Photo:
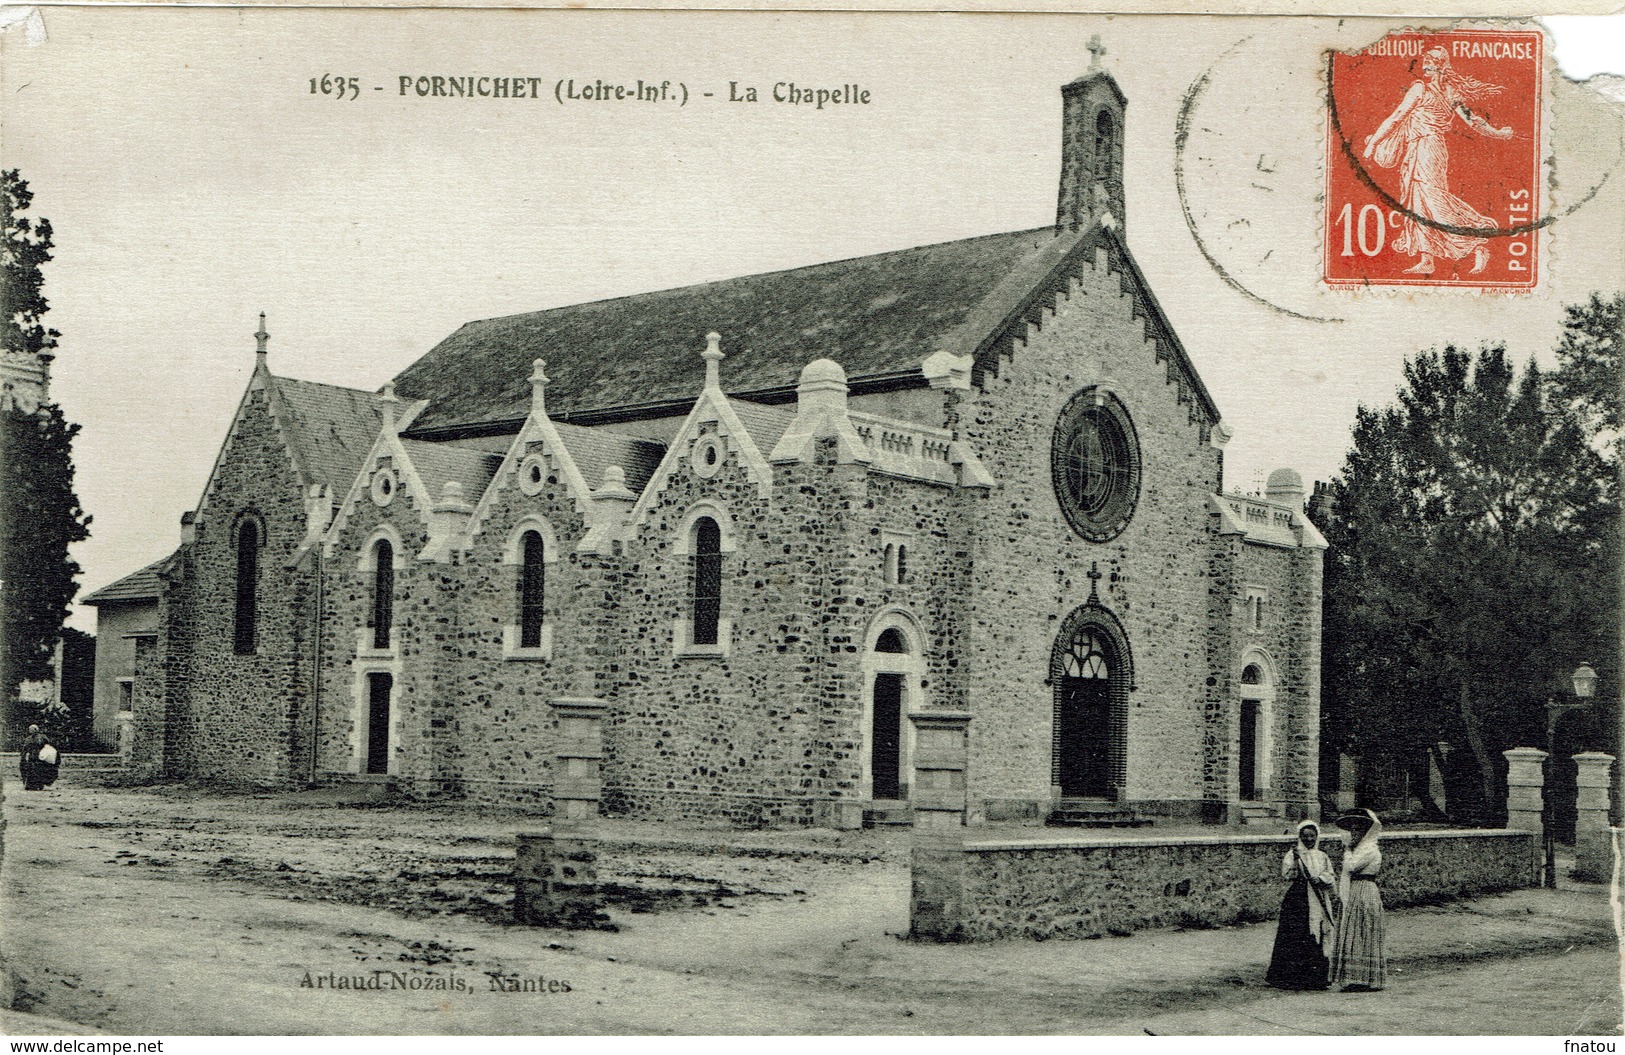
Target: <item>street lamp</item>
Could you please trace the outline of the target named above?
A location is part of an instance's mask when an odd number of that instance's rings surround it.
[[[1547,720],[1547,754],[1543,793],[1543,837],[1545,870],[1545,887],[1556,890],[1555,859],[1555,842],[1551,804],[1552,776],[1555,769],[1555,727],[1565,713],[1588,706],[1594,693],[1597,680],[1597,672],[1587,663],[1583,663],[1572,672],[1570,678],[1576,699],[1561,701],[1549,698],[1546,704]]]

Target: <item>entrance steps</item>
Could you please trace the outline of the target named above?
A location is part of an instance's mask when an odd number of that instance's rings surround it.
[[[1244,826],[1266,825],[1273,827],[1279,827],[1281,823],[1281,814],[1275,806],[1269,804],[1242,802],[1239,809],[1240,823]]]
[[[1133,809],[1103,800],[1062,799],[1044,822],[1049,827],[1094,828],[1133,828],[1149,826],[1153,823],[1150,819],[1140,817]]]
[[[863,812],[863,828],[884,828],[909,827],[914,824],[914,810],[911,804],[902,800],[874,800],[865,805]]]

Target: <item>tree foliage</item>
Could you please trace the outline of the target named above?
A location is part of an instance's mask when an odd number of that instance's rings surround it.
[[[72,440],[79,426],[68,423],[53,403],[30,413],[11,405],[0,411],[0,690],[9,707],[20,681],[50,676],[50,661],[75,594],[80,567],[69,556],[67,547],[88,537],[89,518],[81,510],[73,487]],[[33,195],[14,169],[0,174],[0,196],[3,200],[3,314],[0,336],[5,354],[50,354],[60,335],[41,321],[47,309],[40,266],[51,259],[51,227],[47,220],[24,217]]]
[[[3,244],[0,248],[0,265],[3,269],[3,281],[0,285],[0,345],[6,352],[49,353],[57,347],[59,332],[42,324],[49,304],[43,294],[43,264],[51,260],[52,228],[48,219],[25,217],[34,195],[16,169],[0,172],[0,219],[3,223]]]
[[[89,517],[83,514],[74,492],[71,442],[79,427],[65,421],[54,403],[31,415],[9,410],[0,415],[0,548],[0,582],[4,582],[4,603],[0,607],[0,659],[6,679],[0,686],[10,700],[19,681],[50,677],[50,660],[77,590],[76,578],[82,569],[69,555],[69,546],[88,537]]]
[[[1610,672],[1618,669],[1618,491],[1605,446],[1590,442],[1609,409],[1601,388],[1589,406],[1572,396],[1585,382],[1569,369],[1570,362],[1598,360],[1608,334],[1592,329],[1607,318],[1588,307],[1570,310],[1560,370],[1550,378],[1532,362],[1518,373],[1501,347],[1485,347],[1475,355],[1454,347],[1420,353],[1407,362],[1397,403],[1378,410],[1360,407],[1345,468],[1334,485],[1325,586],[1323,735],[1334,745],[1372,759],[1410,759],[1436,741],[1450,742],[1475,764],[1468,812],[1489,820],[1500,810],[1505,748],[1546,745],[1545,700],[1567,690],[1565,676],[1582,659]]]
[[[1553,377],[1553,397],[1573,412],[1594,445],[1612,447],[1606,452],[1616,469],[1619,465],[1622,439],[1622,396],[1625,392],[1625,379],[1621,373],[1621,353],[1625,338],[1625,292],[1606,299],[1595,292],[1586,304],[1567,306],[1565,331],[1557,348],[1558,367]]]

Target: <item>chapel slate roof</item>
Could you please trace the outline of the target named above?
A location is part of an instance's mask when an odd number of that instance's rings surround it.
[[[394,379],[401,398],[430,400],[410,429],[417,432],[522,420],[529,408],[531,360],[547,360],[549,413],[557,419],[607,409],[679,404],[695,397],[703,385],[705,333],[718,331],[728,357],[721,367],[724,389],[732,394],[792,389],[804,364],[822,356],[840,362],[850,380],[917,375],[922,360],[935,352],[974,353],[993,327],[1006,318],[1080,240],[1085,232],[1045,228],[985,236],[662,291],[468,323]]]
[[[589,428],[563,423],[554,423],[560,437],[568,449],[589,488],[597,489],[602,485],[604,470],[612,465],[619,465],[625,473],[627,487],[635,493],[640,493],[658,467],[666,449],[664,443],[628,436],[601,428]]]
[[[454,480],[461,483],[464,501],[471,504],[479,501],[503,461],[503,454],[471,448],[404,439],[402,443],[413,465],[428,491],[431,503],[440,501],[446,481]]]
[[[372,448],[382,424],[375,393],[283,377],[275,377],[274,381],[295,456],[312,482],[327,484],[334,495],[343,495],[348,491]]]
[[[171,560],[172,553],[82,598],[79,603],[95,606],[158,600],[162,589],[160,570]]]
[[[763,405],[735,399],[730,402],[741,423],[763,456],[770,456],[776,445],[796,418],[795,410]]]

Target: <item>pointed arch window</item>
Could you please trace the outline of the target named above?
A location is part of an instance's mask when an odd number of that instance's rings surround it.
[[[535,531],[527,531],[521,538],[521,564],[518,584],[519,620],[519,648],[541,648],[544,614],[546,548],[541,534]]]
[[[692,643],[696,645],[718,645],[721,608],[721,569],[722,562],[721,531],[716,521],[709,517],[701,517],[694,522],[692,541],[693,567],[692,590]]]
[[[394,567],[393,562],[393,547],[387,539],[380,539],[376,544],[374,558],[372,624],[372,648],[382,650],[389,649],[393,620]]]
[[[1086,632],[1074,638],[1063,658],[1063,674],[1070,677],[1090,679],[1105,679],[1110,677],[1110,667],[1103,644],[1094,632]]]
[[[260,531],[256,520],[248,519],[239,526],[236,539],[236,560],[234,650],[237,655],[248,655],[256,652],[257,623],[257,574]]]

